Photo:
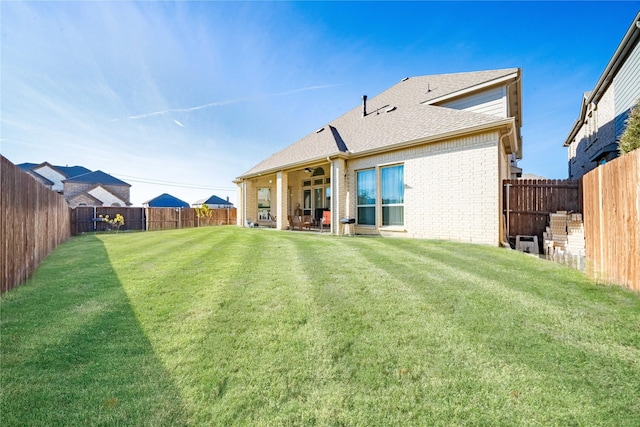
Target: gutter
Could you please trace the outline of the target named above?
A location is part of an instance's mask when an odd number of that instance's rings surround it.
[[[437,142],[458,137],[490,130],[500,130],[500,128],[507,127],[512,131],[516,127],[515,118],[511,117],[489,123],[447,132],[409,141],[405,141],[355,153],[350,152],[344,153],[337,153],[334,155],[326,156],[326,155],[286,165],[282,165],[254,173],[240,176],[235,180],[245,180],[275,173],[280,171],[296,169],[314,163],[320,163],[324,161],[328,158],[338,158],[351,159],[411,147],[411,146]],[[513,144],[509,144],[512,151],[516,154],[517,148]]]
[[[254,178],[279,172],[280,171],[288,171],[308,166],[315,163],[320,164],[324,162],[328,159],[344,158],[346,159],[350,158],[351,153],[347,152],[348,153],[338,153],[330,155],[323,155],[302,161],[274,167],[257,172],[238,176],[235,181],[241,182],[243,180]]]
[[[385,152],[393,150],[397,150],[417,145],[437,142],[471,134],[480,133],[484,131],[494,130],[498,130],[503,127],[515,127],[515,119],[511,117],[487,124],[479,125],[472,127],[468,127],[458,130],[439,134],[419,139],[389,145],[352,154],[351,158],[361,157]]]
[[[522,89],[519,85],[517,100],[516,99],[518,112],[516,123],[518,131],[516,137],[516,143],[515,154],[516,160],[522,160],[523,156],[522,149],[522,138],[519,130],[523,124],[522,116],[523,118],[522,105]],[[509,98],[509,91],[512,85],[516,84],[521,83],[522,79],[521,70],[522,69],[518,68],[518,73],[516,79],[512,82],[507,85],[507,101]],[[513,117],[512,112],[508,111],[508,116]]]

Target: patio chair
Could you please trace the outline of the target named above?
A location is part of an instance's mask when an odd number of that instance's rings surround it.
[[[331,211],[323,211],[322,217],[321,220],[321,233],[323,230],[324,226],[329,226],[330,228],[331,222]]]
[[[296,216],[292,217],[290,214],[288,217],[289,229],[291,230],[295,230],[296,226],[296,222],[297,223],[299,230],[300,228],[300,222],[295,220],[299,218]]]
[[[310,231],[312,220],[310,215],[304,215],[302,218],[301,224],[300,225],[301,229],[306,228]]]

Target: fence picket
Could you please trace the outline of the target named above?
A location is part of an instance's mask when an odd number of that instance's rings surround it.
[[[585,209],[585,231],[587,266],[588,273],[598,280],[605,282],[612,282],[640,292],[640,150],[636,150],[593,170],[583,177],[583,193]]]
[[[59,244],[71,237],[71,211],[63,196],[43,185],[27,173],[21,170],[4,157],[0,155],[0,241],[0,292],[5,292],[26,281],[49,253]]]
[[[153,231],[214,225],[230,225],[236,223],[236,208],[210,210],[210,217],[197,219],[196,208],[152,208],[130,207],[78,207],[73,210],[71,218],[73,234],[96,231],[106,231],[109,227],[108,223],[93,220],[100,216],[113,218],[119,213],[125,218],[125,223],[120,230],[142,230]]]

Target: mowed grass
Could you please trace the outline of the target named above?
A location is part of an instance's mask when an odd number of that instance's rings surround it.
[[[160,232],[79,236],[62,245],[45,261],[30,282],[4,295],[1,301],[1,425],[6,426],[51,425],[193,425],[450,426],[455,425],[500,426],[559,425],[640,426],[640,297],[630,292],[593,283],[577,271],[511,251],[489,247],[419,240],[346,237],[231,227],[212,227]]]

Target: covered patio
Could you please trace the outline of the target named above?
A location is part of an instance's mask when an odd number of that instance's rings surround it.
[[[284,230],[305,230],[341,234],[340,219],[347,217],[347,194],[343,193],[343,197],[336,197],[340,188],[346,189],[345,159],[338,157],[333,159],[328,158],[323,162],[302,164],[290,169],[257,174],[250,178],[237,181],[239,196],[238,225],[268,227]]]

